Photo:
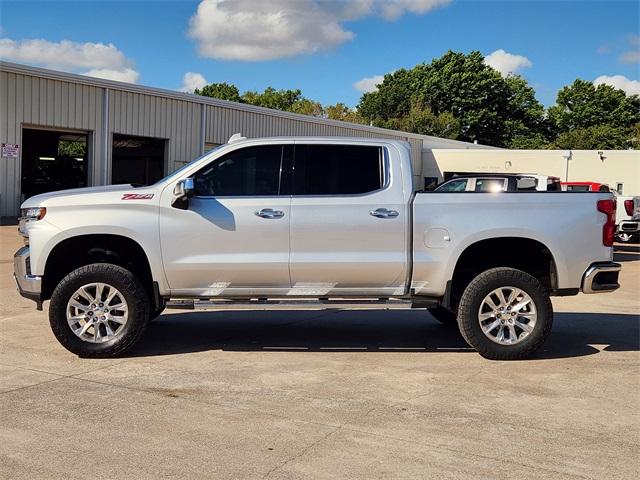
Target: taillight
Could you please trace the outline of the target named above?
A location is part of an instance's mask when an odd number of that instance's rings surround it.
[[[634,201],[630,199],[629,200],[625,200],[624,203],[625,210],[628,216],[633,216],[634,205]]]
[[[597,201],[597,210],[605,214],[606,216],[606,221],[604,225],[603,224],[602,239],[603,245],[609,247],[613,246],[615,231],[616,202],[615,199],[606,199]]]

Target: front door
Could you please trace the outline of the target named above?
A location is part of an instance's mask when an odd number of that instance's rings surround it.
[[[384,146],[350,145],[296,144],[294,161],[293,192],[291,207],[291,246],[290,265],[293,294],[314,296],[345,295],[402,295],[407,280],[408,246],[408,207],[404,200],[400,167],[391,171]]]
[[[194,175],[195,191],[186,210],[172,206],[172,187],[165,189],[161,203],[160,235],[165,272],[173,295],[217,296],[274,295],[286,294],[290,290],[289,263],[290,196],[282,194],[282,167],[291,146],[265,145],[247,147],[230,152],[212,161]]]

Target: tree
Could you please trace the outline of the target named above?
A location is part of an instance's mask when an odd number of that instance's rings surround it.
[[[223,82],[221,83],[213,83],[205,86],[201,89],[195,89],[194,93],[198,95],[206,96],[240,103],[241,99],[238,88],[234,85]]]
[[[610,125],[596,125],[591,127],[573,129],[562,133],[557,137],[551,145],[551,148],[562,149],[586,149],[590,150],[597,149],[625,149],[633,147],[629,137],[629,130],[621,127],[614,127]]]
[[[571,85],[563,87],[558,93],[556,103],[548,111],[550,121],[556,137],[552,145],[556,148],[571,149],[615,149],[638,148],[638,126],[640,122],[640,97],[636,95],[627,95],[623,90],[604,84],[596,86],[591,82],[577,79]]]
[[[326,118],[334,120],[338,120],[342,121],[363,124],[367,122],[360,114],[357,110],[353,109],[342,103],[337,103],[334,105],[329,105],[324,107],[324,111]]]
[[[572,85],[563,87],[558,93],[555,106],[549,108],[549,116],[559,134],[574,129],[606,125],[617,128],[631,128],[640,121],[640,99],[638,95],[627,96],[624,91],[605,84],[595,86],[592,82],[576,79]]]
[[[420,64],[409,70],[402,69],[385,76],[377,91],[363,94],[357,110],[367,119],[380,126],[394,119],[399,122],[408,115],[415,102],[419,102],[434,115],[449,114],[459,122],[459,139],[478,142],[499,146],[508,146],[510,140],[515,134],[524,135],[542,134],[544,108],[535,98],[533,89],[520,77],[504,77],[498,72],[484,63],[484,58],[480,52],[462,53],[450,51],[428,64]]]
[[[388,126],[390,128],[427,135],[431,135],[444,138],[456,139],[459,136],[461,129],[460,121],[453,116],[450,112],[444,112],[437,115],[432,112],[432,110],[417,99],[413,99],[410,106],[409,112],[403,117],[399,119],[393,119]]]

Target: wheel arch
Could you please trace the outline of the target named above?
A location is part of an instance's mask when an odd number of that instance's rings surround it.
[[[511,236],[507,237],[497,237],[478,240],[466,246],[456,260],[444,300],[446,306],[455,307],[466,286],[479,274],[489,269],[499,267],[509,267],[524,271],[536,278],[551,292],[558,291],[558,273],[556,260],[550,249],[541,241],[528,237]]]
[[[111,263],[126,268],[136,275],[150,294],[154,293],[154,278],[150,261],[145,251],[137,241],[127,236],[115,234],[82,234],[62,239],[52,248],[47,257],[44,269],[42,288],[42,296],[44,300],[49,299],[57,284],[70,272],[83,266],[94,263]]]

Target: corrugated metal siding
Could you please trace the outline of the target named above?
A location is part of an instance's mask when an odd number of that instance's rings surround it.
[[[22,141],[22,127],[43,127],[86,131],[90,132],[89,155],[90,183],[96,183],[96,174],[93,160],[96,152],[101,146],[101,139],[95,133],[102,129],[101,105],[103,92],[102,88],[0,71],[0,142],[20,144],[19,158],[0,158],[0,216],[12,216],[16,214],[20,201],[21,160],[23,148]]]
[[[109,140],[107,158],[111,159],[112,134],[117,133],[138,136],[166,139],[166,155],[168,163],[166,170],[172,171],[183,163],[199,156],[201,152],[200,133],[200,104],[196,103],[154,96],[114,90],[110,90],[109,99]]]

